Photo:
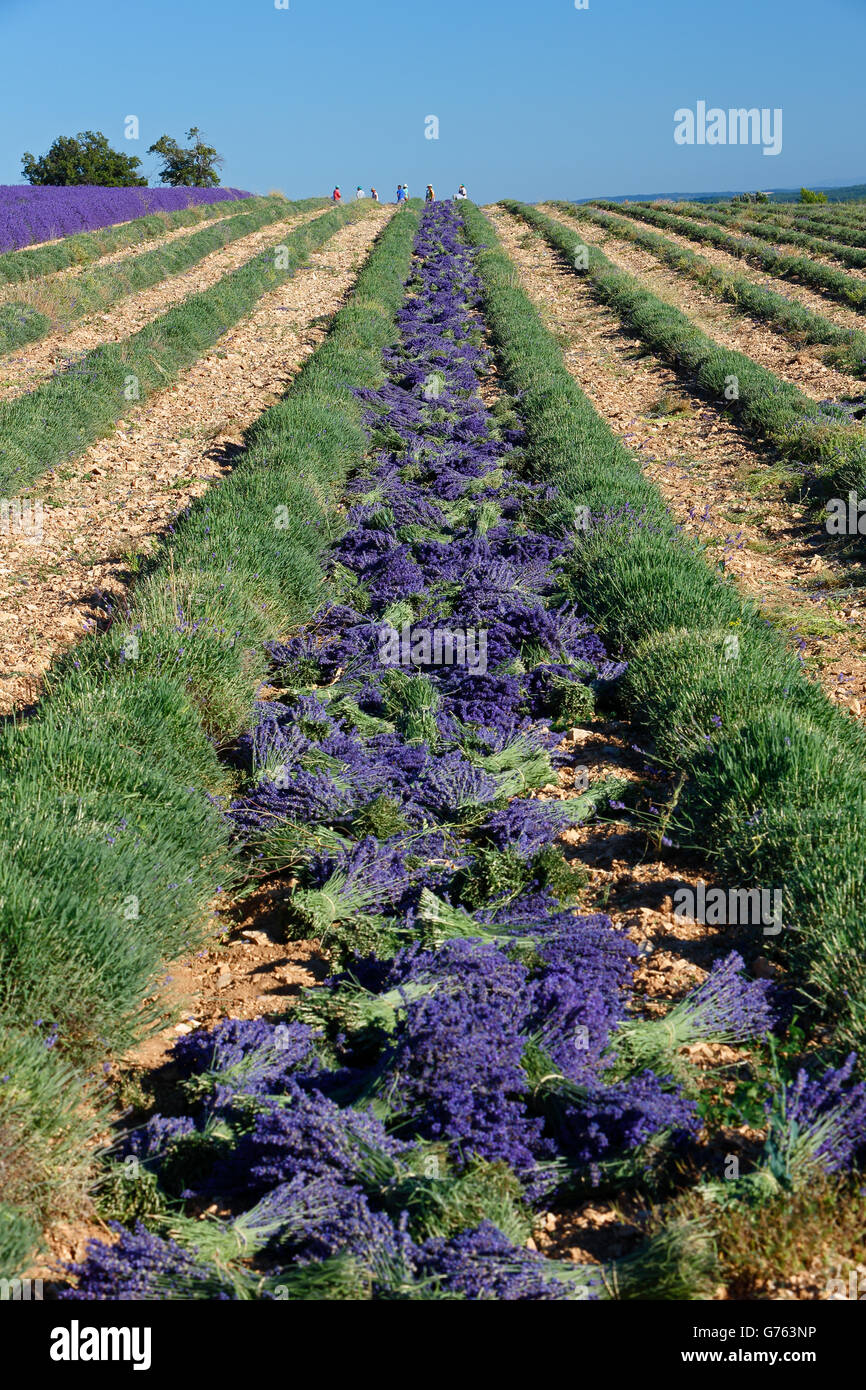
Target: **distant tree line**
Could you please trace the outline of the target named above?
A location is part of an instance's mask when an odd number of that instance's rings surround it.
[[[148,179],[139,173],[141,159],[113,149],[103,132],[85,131],[73,136],[59,136],[44,155],[38,158],[26,151],[21,159],[24,178],[32,185],[53,185],[147,186]],[[225,162],[214,147],[206,144],[201,130],[194,125],[187,133],[188,146],[182,146],[172,137],[163,134],[146,152],[161,156],[160,183],[172,186],[216,187],[221,180],[217,169]]]

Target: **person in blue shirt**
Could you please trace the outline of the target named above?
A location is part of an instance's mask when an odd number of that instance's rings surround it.
[[[403,202],[405,198],[404,187],[402,184],[398,184],[397,188],[396,199],[397,203],[399,204]]]

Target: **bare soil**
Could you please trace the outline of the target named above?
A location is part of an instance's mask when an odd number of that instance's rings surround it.
[[[804,508],[787,499],[773,450],[749,438],[724,411],[715,407],[670,367],[653,356],[625,330],[615,312],[596,302],[585,282],[562,263],[544,240],[499,208],[486,210],[517,268],[520,281],[562,347],[566,366],[600,415],[635,455],[684,529],[707,547],[707,560],[729,574],[799,648],[810,672],[821,681],[828,696],[859,718],[866,708],[866,610],[860,605],[863,566],[834,556],[827,536],[808,519]]]
[[[262,411],[279,399],[305,359],[323,341],[329,321],[352,286],[361,262],[392,211],[385,208],[341,229],[283,286],[260,299],[251,315],[228,332],[170,388],[145,402],[104,439],[68,467],[49,471],[30,491],[43,505],[43,536],[0,536],[0,715],[24,708],[33,701],[52,657],[106,617],[121,599],[133,577],[133,556],[144,554],[180,511],[230,468],[242,445],[243,432]]]

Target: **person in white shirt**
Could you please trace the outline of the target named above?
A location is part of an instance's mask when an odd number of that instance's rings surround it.
[[[458,200],[463,200],[467,199],[467,193],[464,185],[460,184],[456,197]]]
[[[356,192],[355,198],[358,200],[362,199],[366,196],[361,186],[358,186]]]

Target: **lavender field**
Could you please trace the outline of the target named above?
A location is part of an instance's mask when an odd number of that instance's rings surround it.
[[[239,230],[275,242],[119,345],[100,346],[0,408],[12,460],[36,427],[48,466],[99,444],[131,379],[159,400],[167,376],[204,354],[227,383],[233,320],[286,297],[308,254],[373,227],[349,294],[287,391],[253,418],[220,483],[193,497],[159,533],[154,557],[86,636],[58,642],[37,712],[4,733],[4,834],[39,823],[38,837],[20,839],[0,903],[7,1008],[0,1057],[15,1086],[10,1123],[38,1156],[39,1182],[13,1164],[0,1217],[6,1269],[45,1268],[61,1301],[669,1301],[763,1298],[768,1242],[786,1240],[786,1289],[835,1290],[834,1275],[803,1257],[816,1210],[848,1251],[861,1224],[866,1088],[857,1060],[866,1024],[850,905],[857,891],[862,799],[853,780],[823,775],[864,752],[862,727],[832,704],[741,581],[721,576],[575,380],[519,279],[550,244],[549,314],[598,283],[607,304],[641,303],[634,323],[649,340],[665,310],[594,249],[581,282],[570,213],[446,200],[382,209],[362,200],[328,210],[314,199],[269,205]],[[7,513],[22,559],[64,509],[41,501]],[[51,1197],[77,1163],[82,1237],[64,1247]],[[180,1018],[161,994],[178,971],[188,983]],[[95,1154],[87,1107],[99,1104],[110,1137]],[[156,1042],[135,1021],[143,996],[156,1002]],[[53,593],[57,581],[32,569],[25,600]],[[746,407],[766,388],[759,370],[741,373]],[[307,314],[316,315],[323,291],[309,270]],[[205,260],[227,240],[197,233]],[[107,265],[113,304],[129,291]],[[40,892],[15,888],[23,869]]]
[[[552,1302],[571,1305],[569,1326],[622,1377],[713,1363],[813,1364],[826,1380],[857,1364],[856,1322],[828,1304],[866,1301],[866,190],[859,139],[865,27],[846,0],[827,0],[818,26],[804,0],[688,12],[681,0],[359,6],[344,0],[97,8],[0,6],[12,63],[0,91],[0,438],[0,1304],[21,1303],[13,1334],[36,1370],[103,1361],[162,1376],[286,1375],[299,1323],[277,1303]]]
[[[0,253],[128,221],[156,212],[173,212],[197,205],[247,198],[249,194],[230,188],[160,188],[71,186],[55,187],[20,185],[0,185]]]

